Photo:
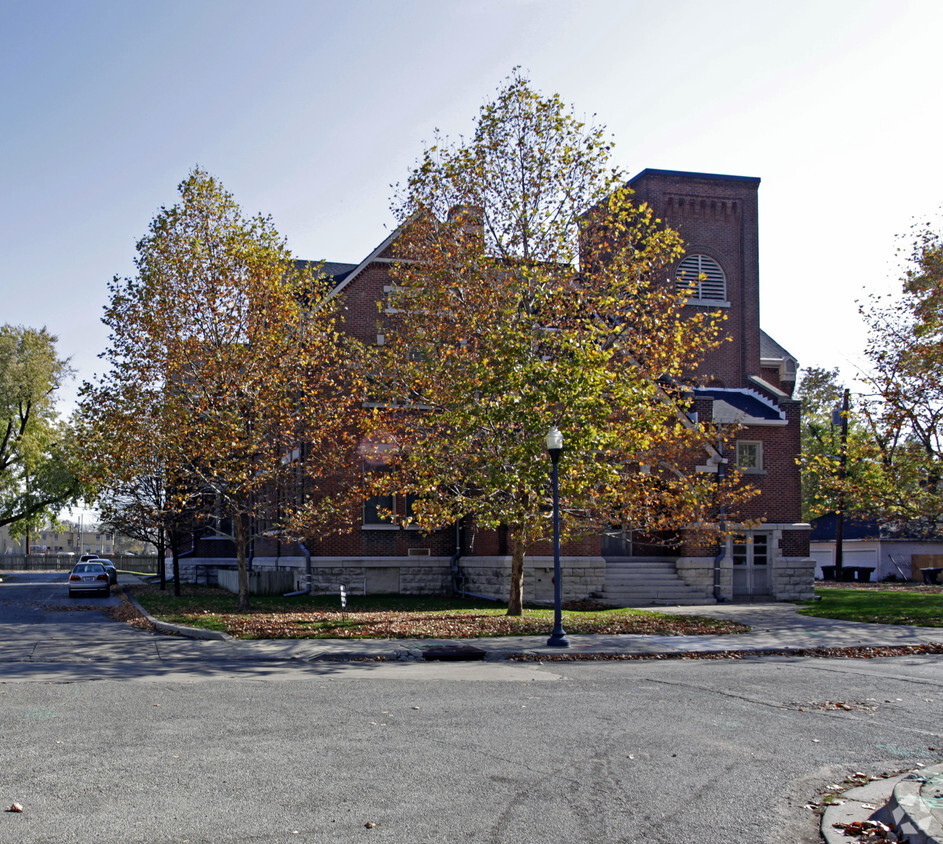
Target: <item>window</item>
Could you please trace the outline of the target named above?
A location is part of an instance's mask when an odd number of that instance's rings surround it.
[[[736,443],[736,466],[739,471],[746,474],[758,474],[763,472],[763,454],[762,443],[758,441],[746,441],[738,440]]]
[[[768,565],[769,559],[769,536],[765,534],[752,534],[750,535],[738,535],[733,537],[732,550],[732,561],[734,566],[744,566],[748,565],[764,567]]]
[[[676,290],[690,300],[704,300],[721,303],[726,303],[726,280],[724,272],[718,263],[708,256],[701,254],[694,254],[686,257],[680,262],[676,274]]]
[[[364,502],[363,511],[363,523],[364,527],[394,526],[394,521],[391,514],[395,511],[395,499],[393,495],[380,495],[371,498]]]

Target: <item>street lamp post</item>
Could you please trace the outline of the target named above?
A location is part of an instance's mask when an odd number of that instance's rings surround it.
[[[838,471],[839,487],[836,508],[836,540],[835,563],[835,580],[840,581],[844,580],[843,571],[844,512],[845,508],[844,495],[845,482],[847,471],[847,454],[848,422],[850,407],[850,391],[846,388],[843,392],[842,406],[833,408],[832,426],[839,428],[840,436],[839,467]]]
[[[562,585],[560,551],[560,525],[559,502],[558,464],[563,445],[563,436],[559,429],[554,426],[549,431],[545,440],[546,448],[552,463],[551,479],[553,506],[553,542],[554,564],[554,628],[547,642],[548,647],[569,647],[570,643],[562,626]]]

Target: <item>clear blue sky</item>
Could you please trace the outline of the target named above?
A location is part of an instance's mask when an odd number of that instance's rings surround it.
[[[132,274],[135,245],[161,206],[176,202],[176,186],[197,163],[218,177],[248,213],[268,212],[298,257],[357,262],[389,232],[391,185],[402,180],[436,127],[454,136],[469,131],[477,111],[517,64],[543,92],[557,92],[587,118],[595,114],[616,139],[616,162],[632,175],[647,167],[760,176],[761,307],[763,326],[804,365],[839,366],[852,377],[865,339],[855,303],[866,292],[897,289],[897,238],[915,220],[935,219],[943,196],[943,169],[940,165],[943,1],[908,0],[713,0],[265,0],[0,0],[0,322],[49,326],[83,379],[100,370],[107,335],[99,321],[112,276]]]

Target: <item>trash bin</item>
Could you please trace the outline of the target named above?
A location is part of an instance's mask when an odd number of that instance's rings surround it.
[[[835,577],[836,567],[833,565],[828,566],[824,565],[822,567],[822,576],[823,580],[828,581],[834,581]]]
[[[841,582],[853,582],[856,578],[856,567],[851,567],[843,566],[843,567],[840,573],[840,578]]]
[[[874,569],[870,567],[856,567],[856,581],[861,582],[870,582]]]

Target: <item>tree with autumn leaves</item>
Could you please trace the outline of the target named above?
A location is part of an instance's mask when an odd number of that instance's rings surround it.
[[[80,411],[92,439],[90,467],[97,485],[121,492],[159,471],[167,481],[164,513],[192,512],[218,535],[234,541],[239,573],[239,608],[248,609],[247,561],[251,540],[262,534],[299,539],[309,535],[322,516],[320,486],[337,476],[360,401],[345,341],[336,328],[337,304],[327,300],[324,280],[314,271],[295,262],[267,216],[246,217],[218,181],[199,168],[179,185],[180,203],[159,213],[137,247],[136,276],[113,280],[104,320],[111,332],[105,358],[111,369],[84,390]]]
[[[840,384],[838,370],[810,367],[804,371],[796,393],[801,405],[802,518],[812,520],[827,514],[840,512],[859,517],[870,517],[875,511],[875,495],[886,481],[883,463],[864,399],[860,394],[849,395],[848,411],[843,410],[845,388]]]
[[[667,275],[684,250],[680,238],[643,206],[634,205],[623,175],[611,166],[611,145],[602,128],[583,124],[556,96],[542,97],[520,73],[514,73],[494,101],[481,109],[472,138],[453,143],[441,138],[426,150],[402,190],[395,208],[400,228],[383,330],[385,341],[370,358],[373,442],[382,443],[384,470],[367,473],[368,490],[378,495],[401,494],[415,502],[408,520],[430,530],[470,516],[479,528],[507,527],[512,561],[509,615],[521,614],[524,554],[551,535],[549,465],[543,437],[555,425],[566,438],[559,473],[565,539],[627,525],[645,532],[714,527],[720,506],[732,507],[741,494],[736,471],[719,484],[716,475],[695,472],[719,437],[713,425],[693,422],[687,385],[702,355],[723,340],[717,313],[687,313]]]
[[[837,370],[808,369],[799,387],[803,419],[803,504],[805,519],[841,510],[849,514],[877,519],[886,529],[906,531],[909,536],[938,536],[943,530],[943,244],[940,236],[931,226],[920,227],[911,235],[909,260],[898,295],[874,296],[860,307],[869,329],[866,356],[870,364],[849,404],[847,413],[842,412],[842,389],[837,383]],[[843,445],[837,432],[842,415],[846,417],[847,437]]]
[[[908,531],[937,535],[943,532],[943,237],[932,225],[919,226],[910,238],[911,248],[908,266],[903,277],[900,297],[875,297],[861,309],[870,330],[866,354],[871,364],[867,379],[869,394],[864,408],[874,441],[874,450],[882,470],[881,483],[872,490],[872,497],[886,521],[908,524]]]

